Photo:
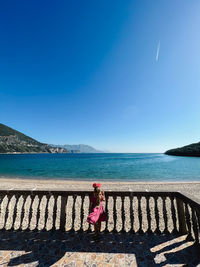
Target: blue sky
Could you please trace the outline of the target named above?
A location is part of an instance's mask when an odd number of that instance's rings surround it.
[[[10,0],[0,2],[0,122],[18,130],[42,142],[58,144],[88,144],[100,149],[116,152],[163,152],[168,149],[200,141],[200,36],[199,32],[200,24],[200,2],[195,0],[162,1],[158,0],[147,1],[139,0],[113,1],[76,1],[14,1]]]

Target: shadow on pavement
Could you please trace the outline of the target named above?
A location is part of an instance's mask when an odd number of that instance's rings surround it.
[[[0,231],[0,266],[16,266],[20,264],[24,264],[28,266],[51,266],[55,264],[64,257],[68,259],[68,261],[74,252],[78,258],[80,253],[111,253],[111,255],[118,254],[129,254],[129,260],[126,261],[127,266],[151,266],[165,266],[168,264],[183,264],[180,266],[187,266],[192,267],[197,266],[200,262],[199,256],[200,254],[199,248],[192,242],[186,241],[185,237],[177,237],[173,235],[142,235],[127,233],[101,233],[99,239],[95,241],[93,233],[77,232],[64,232],[56,231],[42,232],[44,231],[30,232]],[[134,255],[137,265],[133,265],[133,261],[130,255]],[[63,266],[59,262],[57,266]],[[77,266],[75,265],[64,265],[67,266]]]

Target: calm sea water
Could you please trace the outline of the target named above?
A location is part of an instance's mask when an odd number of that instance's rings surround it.
[[[152,181],[200,181],[200,158],[188,157],[181,157],[169,156],[162,154],[117,154],[107,153],[105,154],[37,154],[15,155],[0,155],[0,177],[20,177],[30,179],[38,178],[45,179],[74,179],[91,180],[95,179],[112,180]]]

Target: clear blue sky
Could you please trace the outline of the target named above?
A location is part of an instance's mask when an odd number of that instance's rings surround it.
[[[100,149],[116,152],[163,152],[167,149],[200,141],[200,2],[195,0],[145,0],[135,0],[67,1],[43,1],[33,0],[15,1],[9,0],[0,2],[0,122],[18,130],[42,142],[58,144],[88,144]]]

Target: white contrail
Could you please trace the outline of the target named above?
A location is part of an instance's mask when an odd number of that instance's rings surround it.
[[[160,45],[160,40],[157,47],[156,57],[156,61],[158,61],[159,57]]]

